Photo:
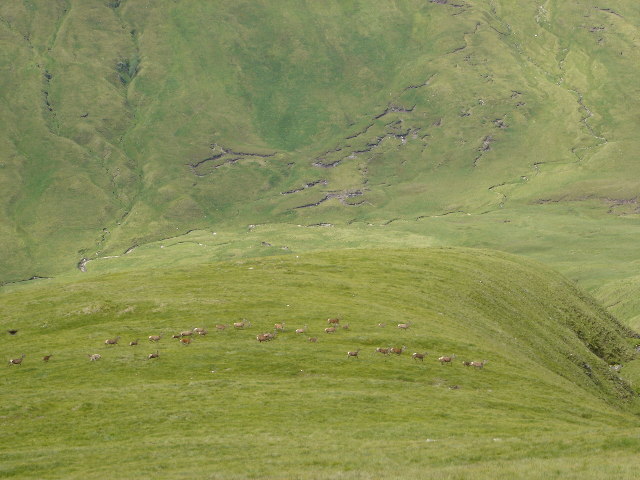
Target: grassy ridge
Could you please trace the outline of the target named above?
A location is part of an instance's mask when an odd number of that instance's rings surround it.
[[[536,264],[503,254],[461,249],[420,249],[412,250],[354,250],[239,260],[193,266],[88,275],[4,288],[2,329],[19,328],[18,335],[2,337],[3,356],[27,355],[23,365],[7,367],[2,378],[0,413],[7,428],[0,447],[4,478],[99,478],[117,473],[120,477],[297,478],[376,478],[382,474],[406,478],[427,470],[433,478],[473,475],[483,479],[499,473],[542,478],[555,471],[558,477],[629,474],[638,442],[636,403],[629,389],[608,367],[608,363],[627,362],[633,354],[626,330],[572,284]],[[211,332],[185,348],[169,335],[194,326],[206,326]],[[284,321],[288,329],[272,342],[259,345],[254,336]],[[337,315],[351,327],[332,336],[322,333],[327,317]],[[214,325],[242,319],[252,320],[250,329],[215,331]],[[386,357],[374,353],[376,346],[407,346],[403,356]],[[484,370],[464,368],[461,360],[489,360]],[[456,353],[454,365],[441,367],[435,357]],[[412,351],[430,351],[423,364],[408,357]],[[157,347],[145,341],[149,334],[165,335]],[[121,345],[106,346],[103,339],[121,335]],[[345,351],[361,349],[359,359],[347,359]],[[307,324],[308,335],[295,335],[292,330]],[[102,353],[102,360],[90,363],[86,354]],[[145,357],[157,348],[161,353],[156,362]],[[412,323],[406,332],[394,327],[399,322]],[[38,357],[52,352],[54,356],[46,365]],[[126,343],[138,337],[141,345],[130,348]],[[318,344],[308,343],[306,336],[319,336]],[[594,454],[584,458],[584,448]]]

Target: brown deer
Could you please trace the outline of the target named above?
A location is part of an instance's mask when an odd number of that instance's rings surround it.
[[[88,356],[90,359],[90,361],[96,361],[102,358],[100,354],[88,354]]]
[[[47,355],[43,357],[43,360],[44,362],[48,362],[49,360],[53,355],[51,354],[49,355]]]
[[[407,346],[402,346],[402,348],[392,347],[390,348],[390,352],[398,355],[402,354],[405,351],[406,347]]]
[[[21,354],[23,355],[19,358],[10,359],[9,361],[9,365],[21,365],[21,364],[23,360],[26,356],[25,354]]]
[[[257,334],[256,338],[261,344],[263,342],[272,340],[274,337],[274,335],[270,333],[265,333],[261,334]]]
[[[375,351],[377,353],[383,354],[384,355],[388,355],[390,352],[390,348],[387,348],[377,347]]]
[[[246,321],[247,320],[244,320],[240,322],[234,322],[233,324],[234,328],[238,329],[242,329],[246,327],[250,327],[251,325],[251,323]]]
[[[299,328],[295,330],[296,335],[297,334],[301,334],[306,332],[308,328],[306,324],[303,328]]]
[[[339,324],[340,320],[339,318],[328,318],[327,321],[330,325],[335,325]]]
[[[138,345],[138,340],[140,339],[136,339],[136,340],[130,342],[129,345],[130,346],[134,346]]]
[[[217,330],[221,330],[221,331],[226,329],[227,327],[227,325],[223,324],[216,324],[215,327]]]
[[[428,353],[429,352],[419,353],[417,352],[412,354],[412,358],[415,360],[419,360],[423,361],[426,355],[427,357]]]
[[[324,329],[325,333],[335,333],[336,331],[336,327],[328,327]]]
[[[309,336],[308,341],[312,343],[317,343],[318,340],[317,337],[310,337]]]
[[[148,359],[159,358],[159,351],[156,351],[156,353],[152,353],[148,355]]]
[[[115,345],[118,343],[120,336],[117,337],[112,339],[108,339],[104,341],[105,345]]]
[[[471,366],[480,369],[482,369],[487,362],[487,360],[484,360],[481,362],[474,361],[468,362],[470,364],[467,366]]]
[[[192,340],[191,337],[185,336],[187,337],[182,337],[180,340],[181,344],[186,345],[187,345],[191,344]]]
[[[357,359],[360,350],[355,350],[357,351],[348,351],[347,353],[347,357],[356,357]]]
[[[452,366],[452,362],[455,357],[456,357],[454,353],[453,355],[449,356],[442,356],[438,358],[438,360],[443,366],[446,362],[447,363]]]
[[[396,326],[400,329],[407,330],[410,326],[410,324],[408,323],[401,323]]]
[[[148,337],[148,338],[150,342],[156,342],[160,341],[161,337],[161,335],[152,335]]]
[[[274,329],[276,332],[279,331],[284,331],[285,329],[285,324],[283,321],[282,323],[278,323],[274,324]]]

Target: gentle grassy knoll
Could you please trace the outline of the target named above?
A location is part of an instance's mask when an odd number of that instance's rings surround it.
[[[237,260],[199,265],[69,277],[2,289],[2,329],[19,328],[17,335],[3,334],[0,345],[4,358],[27,354],[22,366],[6,366],[0,380],[0,409],[5,433],[0,441],[0,472],[4,478],[450,478],[509,476],[515,478],[631,478],[640,438],[636,396],[609,368],[608,363],[624,363],[634,357],[627,331],[592,300],[559,275],[521,258],[487,251],[455,249],[418,249],[410,250],[353,250]],[[205,326],[210,333],[183,347],[170,335],[195,326]],[[275,322],[285,322],[287,329],[271,342],[257,343],[255,335],[272,329]],[[327,318],[337,316],[350,326],[331,335],[323,333]],[[244,318],[252,321],[248,329],[215,330],[215,324],[229,324]],[[403,355],[385,356],[374,352],[376,347],[407,346]],[[462,360],[489,360],[484,369],[463,367]],[[457,354],[452,365],[440,365],[437,356]],[[424,363],[410,359],[410,353],[429,351]],[[157,346],[145,340],[151,334],[164,335]],[[106,346],[103,340],[120,335],[120,345]],[[360,350],[359,358],[347,358],[346,350]],[[101,360],[90,363],[87,354],[101,353]],[[404,332],[395,325],[408,321],[411,327]],[[161,357],[149,361],[148,354],[158,350]],[[40,360],[45,354],[54,354],[48,364]],[[292,331],[307,325],[305,335]],[[140,338],[138,347],[127,344]]]

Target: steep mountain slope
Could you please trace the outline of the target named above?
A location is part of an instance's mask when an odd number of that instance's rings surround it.
[[[601,284],[615,281],[625,285],[624,298],[633,298],[639,287],[631,280],[639,247],[628,241],[637,229],[638,84],[640,7],[628,0],[609,6],[590,0],[574,2],[432,1],[364,2],[156,2],[59,0],[44,2],[8,2],[0,7],[2,143],[1,155],[0,269],[4,281],[54,275],[74,267],[81,260],[122,253],[129,248],[196,229],[238,231],[248,225],[281,225],[284,236],[296,225],[332,224],[358,236],[352,225],[394,225],[392,244],[422,234],[425,243],[490,247],[533,256],[560,268],[611,304]],[[579,243],[576,253],[567,254],[567,243]]]
[[[102,478],[106,476],[167,478],[203,476],[214,478],[416,478],[493,478],[497,475],[527,478],[591,478],[631,475],[635,468],[639,437],[636,396],[608,365],[627,362],[634,356],[629,332],[571,283],[547,268],[521,258],[484,250],[449,249],[349,250],[116,273],[81,274],[4,289],[0,327],[19,329],[16,335],[2,334],[0,348],[11,359],[26,354],[21,366],[10,366],[0,378],[0,414],[6,429],[0,441],[2,478]],[[210,330],[184,347],[170,335],[196,326]],[[272,330],[275,322],[286,325],[274,341],[258,343],[255,335]],[[336,316],[350,328],[325,335],[326,318]],[[383,356],[374,349],[407,346],[401,355]],[[485,361],[485,368],[464,367],[462,361]],[[452,364],[439,364],[438,356],[456,354]],[[422,362],[411,358],[412,352],[430,352]],[[249,325],[241,330],[230,325],[244,318]],[[147,335],[163,335],[158,344],[148,343]],[[104,345],[105,339],[119,337],[119,345]],[[103,357],[93,363],[87,356],[96,352]],[[348,358],[345,352],[358,350],[358,358]],[[410,323],[406,331],[395,326],[402,322]],[[40,357],[54,354],[46,364]],[[304,335],[293,331],[306,326]],[[146,358],[157,350],[158,359]],[[126,345],[139,338],[138,346]]]

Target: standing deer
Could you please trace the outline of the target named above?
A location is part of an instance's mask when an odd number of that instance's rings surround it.
[[[348,351],[347,353],[347,357],[355,357],[357,358],[360,350],[355,350],[357,351]]]
[[[9,365],[21,365],[21,364],[23,360],[26,356],[25,354],[21,354],[23,355],[19,358],[10,359],[9,361]]]
[[[428,355],[428,352],[421,353],[417,353],[417,352],[412,354],[412,358],[415,360],[419,360],[423,361],[425,356]]]
[[[449,356],[442,356],[438,358],[438,360],[443,366],[446,362],[447,363],[450,365],[452,365],[452,360],[456,357],[454,353],[453,355]]]
[[[118,343],[120,336],[117,337],[112,339],[108,339],[104,341],[105,345],[115,345]]]

